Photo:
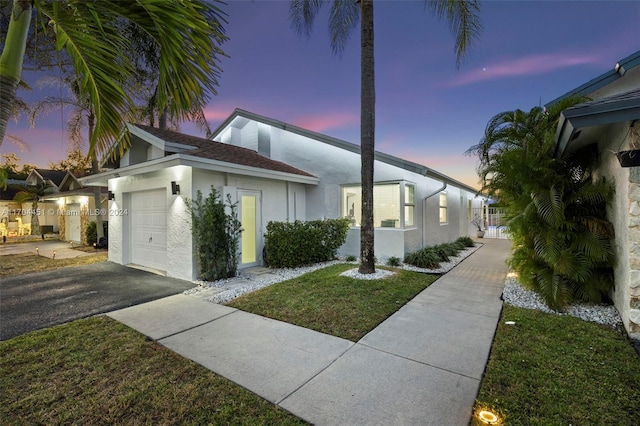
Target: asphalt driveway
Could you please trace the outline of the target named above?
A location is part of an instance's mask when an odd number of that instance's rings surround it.
[[[85,266],[73,267],[12,277],[3,277],[0,281],[0,340],[5,340],[29,332],[74,320],[131,306],[180,293],[196,285],[190,282],[161,276],[148,272],[127,267],[110,262],[103,262]]]

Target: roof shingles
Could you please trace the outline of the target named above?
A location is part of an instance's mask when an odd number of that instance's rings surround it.
[[[185,154],[218,161],[274,171],[293,174],[310,177],[316,176],[282,162],[265,157],[250,149],[222,143],[199,137],[166,130],[163,130],[149,126],[136,124],[136,127],[150,134],[167,142],[180,143],[178,144],[193,146],[194,149],[180,152]]]

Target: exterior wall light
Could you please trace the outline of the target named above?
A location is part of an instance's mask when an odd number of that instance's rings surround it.
[[[108,200],[113,200],[115,199],[115,195],[112,191],[108,191]]]
[[[175,182],[177,181],[172,181],[171,183],[172,193],[173,195],[177,195],[180,194],[180,185]]]
[[[477,417],[482,423],[487,424],[493,425],[498,424],[499,419],[497,415],[494,413],[490,411],[486,410],[482,410],[477,413]]]

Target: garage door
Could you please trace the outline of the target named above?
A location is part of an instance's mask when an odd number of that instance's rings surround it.
[[[129,213],[131,218],[131,263],[160,270],[166,272],[166,189],[135,192],[131,193],[131,208]]]

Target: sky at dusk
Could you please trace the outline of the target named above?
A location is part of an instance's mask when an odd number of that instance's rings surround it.
[[[420,1],[375,1],[376,119],[376,150],[428,166],[477,188],[476,159],[463,154],[481,139],[486,123],[499,112],[520,108],[526,110],[549,101],[613,68],[616,62],[640,49],[640,1],[487,1],[482,3],[483,32],[457,70],[453,39],[446,22],[436,20]],[[300,37],[291,29],[288,17],[288,1],[230,1],[222,9],[228,14],[227,35],[231,38],[222,48],[231,56],[222,61],[223,73],[217,95],[211,99],[205,111],[211,127],[216,128],[236,107],[354,143],[359,143],[360,84],[359,79],[359,29],[355,31],[342,56],[334,56],[329,45],[327,7],[318,18],[310,38]],[[21,152],[5,138],[0,153],[16,152],[22,161],[46,167],[49,162],[66,158],[65,112],[58,111],[40,119],[33,130],[24,120],[10,121],[7,132],[23,138],[31,147],[30,152]],[[33,93],[18,93],[28,102],[45,93],[36,89]],[[201,136],[192,124],[181,125],[182,132]],[[34,77],[26,73],[24,77],[28,81]]]

